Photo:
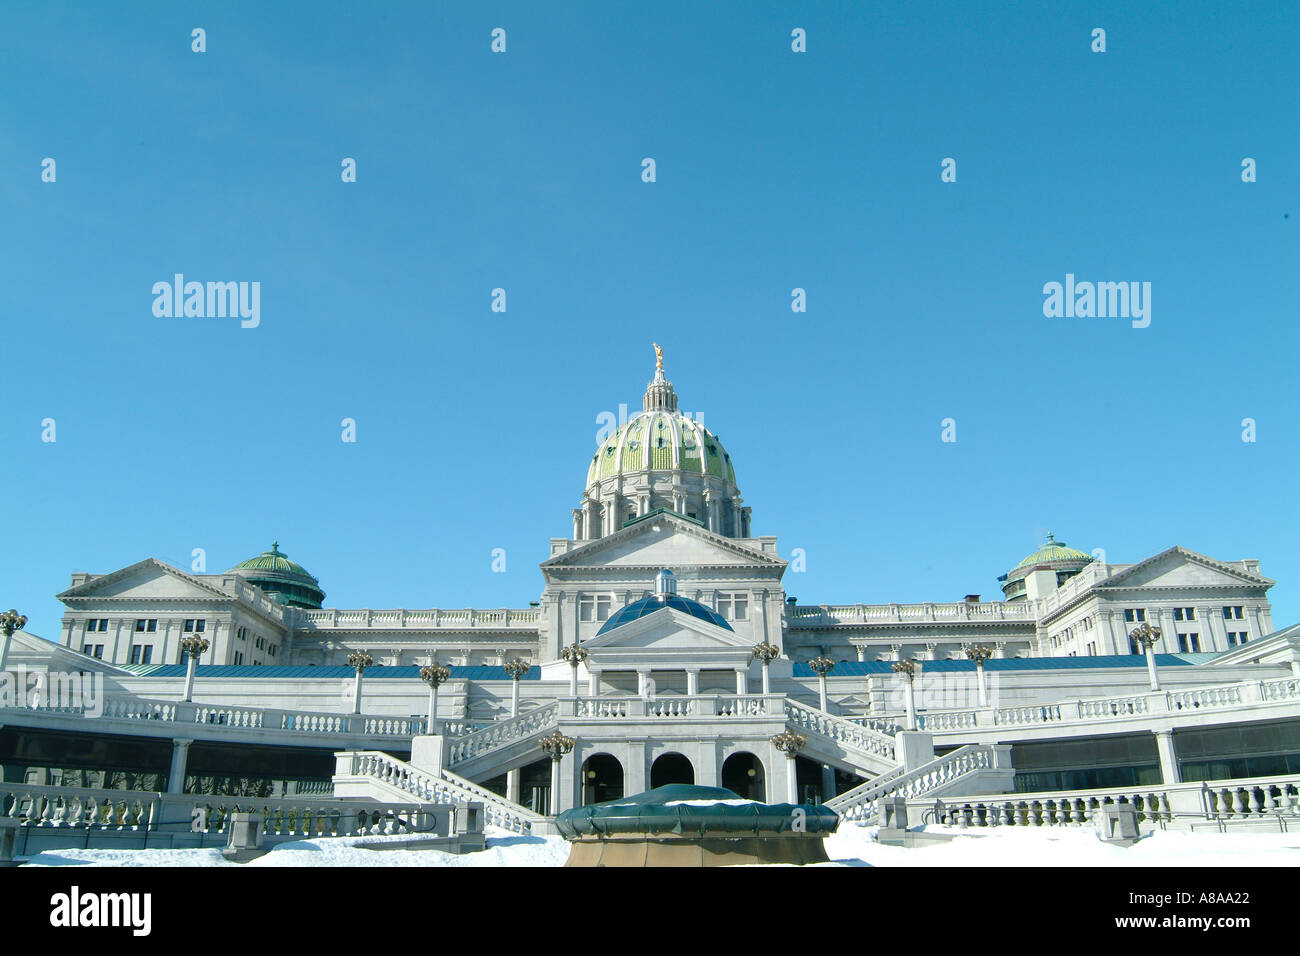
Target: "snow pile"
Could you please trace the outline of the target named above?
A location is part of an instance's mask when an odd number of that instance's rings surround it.
[[[231,863],[222,857],[220,848],[119,850],[105,849],[64,849],[42,852],[31,859],[26,866],[92,866],[123,867],[191,866],[198,867],[249,866],[292,867],[311,866],[334,867],[529,867],[562,866],[568,858],[569,846],[560,836],[524,836],[494,827],[487,827],[487,847],[484,851],[460,855],[434,850],[368,850],[364,845],[412,839],[406,836],[358,836],[296,841],[280,844],[263,856],[244,864]]]
[[[828,856],[839,865],[925,867],[1008,866],[1041,867],[1065,866],[1102,867],[1126,866],[1149,867],[1214,866],[1246,867],[1253,866],[1279,867],[1300,865],[1300,833],[1215,833],[1175,831],[1155,831],[1128,848],[1102,843],[1092,827],[1002,827],[975,831],[953,827],[929,825],[923,832],[955,835],[951,842],[911,848],[884,846],[873,842],[878,828],[843,824],[824,841]]]
[[[1300,833],[1196,833],[1157,830],[1130,848],[1103,844],[1092,827],[1004,827],[976,831],[934,825],[923,828],[924,832],[954,835],[953,841],[914,848],[884,846],[874,842],[877,828],[845,823],[824,841],[832,866],[925,867],[1007,866],[1177,867],[1181,866],[1278,867],[1300,865]],[[570,848],[561,836],[523,836],[489,826],[485,851],[460,855],[434,850],[373,850],[361,845],[411,837],[352,837],[305,840],[281,844],[245,866],[406,867],[541,867],[565,865]],[[44,852],[32,858],[29,866],[238,866],[225,860],[217,848],[181,850],[148,849],[144,850],[70,849]],[[682,801],[690,804],[711,805],[714,801]],[[721,801],[728,804],[752,801]]]

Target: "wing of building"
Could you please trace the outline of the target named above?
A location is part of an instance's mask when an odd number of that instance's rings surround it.
[[[320,581],[278,545],[219,574],[193,574],[151,558],[102,574],[75,574],[59,597],[67,609],[57,643],[16,630],[3,644],[0,693],[0,759],[8,803],[127,789],[163,802],[224,798],[408,801],[428,798],[486,802],[492,820],[519,829],[544,828],[556,810],[677,781],[722,786],[761,800],[792,793],[867,819],[892,794],[918,799],[1056,794],[1068,801],[1136,800],[1181,807],[1197,794],[1253,788],[1285,803],[1300,778],[1300,628],[1275,629],[1258,560],[1214,558],[1180,546],[1122,565],[1054,539],[1001,573],[1002,599],[895,603],[802,604],[785,592],[788,565],[774,536],[755,535],[731,456],[716,435],[679,409],[677,393],[660,365],[644,393],[642,410],[603,439],[588,462],[570,537],[550,540],[538,600],[527,608],[332,608]],[[540,743],[557,734],[573,747],[555,765]],[[772,740],[785,732],[803,741],[789,754]],[[991,558],[991,580],[1010,563]]]

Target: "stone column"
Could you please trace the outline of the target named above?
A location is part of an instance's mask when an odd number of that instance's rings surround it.
[[[128,640],[127,647],[129,652],[131,629],[134,623],[117,618],[114,622],[114,629],[111,649],[107,659],[109,663],[121,664],[126,662],[121,647],[123,628],[127,629]]]
[[[600,671],[591,667],[590,661],[588,664],[589,677],[588,686],[588,696],[594,699],[600,697]]]
[[[520,787],[520,770],[518,768],[507,772],[507,799],[514,803],[518,804],[521,800]]]
[[[858,645],[856,649],[857,662],[865,662],[866,658],[865,656],[866,650],[864,646]]]
[[[821,772],[822,802],[824,803],[836,796],[836,777],[834,768],[825,764],[821,764]]]
[[[689,669],[686,671],[687,681],[687,695],[691,697],[699,696],[699,669]]]
[[[630,795],[641,793],[648,789],[648,758],[645,738],[629,738],[627,742],[627,760],[625,768],[625,792]]]
[[[1167,786],[1177,784],[1182,782],[1172,730],[1156,730],[1155,733],[1163,782]]]
[[[1153,622],[1153,626],[1159,626],[1161,630],[1161,642],[1155,649],[1157,653],[1177,653],[1179,649],[1177,639],[1177,624],[1174,619],[1172,608],[1159,608],[1158,613],[1159,623]]]
[[[583,532],[582,509],[575,509],[573,513],[573,539],[579,539],[584,537]]]
[[[1202,635],[1202,650],[1207,651],[1222,651],[1227,649],[1226,638],[1226,629],[1221,625],[1222,616],[1221,607],[1197,607],[1196,612],[1200,618],[1198,624],[1202,625],[1199,629]]]
[[[168,793],[183,794],[186,774],[188,750],[193,741],[192,739],[174,738],[173,743],[173,749],[168,784]]]
[[[736,693],[739,695],[745,695],[747,692],[747,677],[745,669],[736,669]]]

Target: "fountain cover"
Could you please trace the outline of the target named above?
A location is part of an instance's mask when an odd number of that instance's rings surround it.
[[[671,784],[612,801],[570,809],[557,815],[556,826],[561,835],[570,840],[586,835],[643,834],[673,834],[746,833],[762,836],[796,831],[796,819],[803,833],[832,833],[840,821],[836,812],[822,805],[765,804],[746,800],[728,789],[680,784]]]

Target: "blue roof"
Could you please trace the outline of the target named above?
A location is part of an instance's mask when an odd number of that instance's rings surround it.
[[[985,665],[987,671],[1058,670],[1072,670],[1118,668],[1145,668],[1145,658],[1140,655],[1107,655],[1101,656],[990,659]],[[853,662],[837,662],[830,676],[871,676],[892,674],[891,662],[887,661]],[[974,672],[977,666],[968,660],[920,661],[923,673]],[[1175,666],[1192,666],[1199,662],[1185,659],[1201,655],[1157,654],[1155,658],[1158,667]],[[793,677],[811,677],[816,675],[806,662],[794,662]]]
[[[598,631],[598,635],[667,607],[674,609],[728,630],[733,630],[726,620],[711,608],[698,602],[676,595],[662,595],[656,594],[635,602],[624,607],[606,621]]]
[[[356,673],[353,668],[345,665],[327,666],[297,665],[293,666],[209,665],[199,665],[196,669],[196,678],[208,679],[221,678],[311,678],[331,679],[350,678]],[[503,666],[450,666],[453,679],[484,680],[511,680]],[[397,666],[374,665],[365,671],[365,679],[419,679],[420,667],[415,665]],[[169,664],[135,669],[140,676],[157,677],[185,677],[186,664]],[[533,665],[520,679],[527,680],[541,680],[541,668]]]

